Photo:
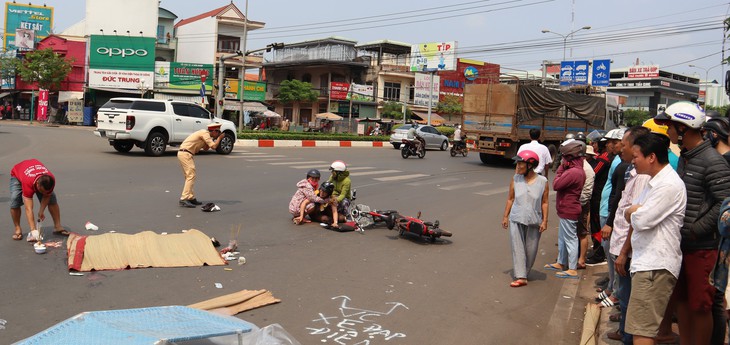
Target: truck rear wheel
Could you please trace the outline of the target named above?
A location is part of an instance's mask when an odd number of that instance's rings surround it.
[[[167,143],[167,139],[162,133],[158,132],[152,132],[149,136],[146,142],[145,149],[145,154],[152,156],[159,156],[163,155],[166,149]]]
[[[494,155],[492,155],[485,153],[479,153],[479,155],[480,159],[483,164],[491,164],[495,163],[497,159],[496,158]]]

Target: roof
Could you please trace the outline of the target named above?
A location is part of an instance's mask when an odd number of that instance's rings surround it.
[[[405,54],[410,53],[411,49],[411,44],[385,39],[387,40],[378,40],[364,43],[356,45],[356,48],[368,51],[378,51],[378,52],[382,49],[382,53],[399,54]]]
[[[219,17],[230,11],[234,11],[239,18],[235,18],[225,17],[225,19],[238,20],[242,22],[249,22],[247,24],[262,27],[266,24],[262,22],[248,20],[240,10],[232,2],[229,4],[209,11],[190,18],[184,19],[175,24],[174,27],[177,28],[205,18],[215,17]],[[250,28],[251,30],[255,28]]]
[[[173,20],[178,18],[178,16],[166,9],[160,7],[158,13],[158,17],[160,18],[169,19],[173,19]]]
[[[330,37],[318,39],[304,41],[292,43],[286,43],[283,48],[279,49],[284,49],[296,46],[307,46],[319,44],[324,43],[334,43],[351,44],[354,46],[358,41],[338,36],[330,36]]]

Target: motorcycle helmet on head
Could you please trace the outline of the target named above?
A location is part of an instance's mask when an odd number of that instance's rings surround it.
[[[320,178],[321,176],[320,171],[316,169],[312,169],[308,171],[306,177],[309,178],[309,177]]]
[[[681,148],[683,145],[683,137],[688,129],[681,129],[676,125],[682,124],[689,128],[689,129],[700,130],[706,119],[706,115],[703,109],[696,103],[685,101],[681,101],[672,104],[662,112],[655,116],[654,119],[659,125],[672,125],[677,133],[677,143]]]
[[[343,172],[347,170],[347,166],[346,165],[343,161],[339,160],[336,160],[331,164],[329,169],[332,171]]]
[[[708,120],[702,127],[702,129],[705,133],[704,138],[710,140],[713,147],[716,147],[720,140],[727,143],[730,129],[730,119],[723,117],[716,117]]]
[[[520,162],[524,162],[527,164],[528,172],[533,169],[537,167],[539,163],[539,158],[537,154],[533,151],[529,150],[523,150],[516,155],[513,159],[515,163]]]
[[[668,137],[668,126],[658,124],[654,119],[650,119],[645,121],[642,125],[644,127],[649,129],[651,133],[662,135],[666,137]]]
[[[581,142],[574,139],[570,139],[561,144],[559,151],[565,159],[570,159],[582,156],[584,151],[583,148],[584,143]]]
[[[574,137],[575,140],[581,141],[585,143],[587,142],[587,139],[584,133],[582,132],[578,132]]]
[[[321,191],[325,193],[329,196],[331,196],[334,191],[335,187],[335,185],[331,182],[323,182],[325,183],[321,184],[319,188],[320,190]]]
[[[575,135],[571,133],[567,133],[565,136],[564,141],[571,140],[569,139],[574,139],[575,137]]]

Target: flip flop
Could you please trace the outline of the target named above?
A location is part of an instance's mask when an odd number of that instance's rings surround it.
[[[560,272],[564,270],[560,267],[554,265],[556,264],[547,264],[542,268],[549,270],[556,271]]]
[[[510,283],[510,287],[514,287],[513,288],[525,286],[527,285],[527,282],[525,281],[520,280],[516,280]]]
[[[70,232],[66,230],[59,230],[57,231],[53,231],[53,234],[56,235],[65,236],[69,236],[70,234]]]
[[[579,275],[573,275],[563,272],[557,272],[556,274],[555,272],[555,277],[565,279],[579,279]]]
[[[613,307],[616,303],[610,297],[605,299],[604,299],[599,303],[601,307]]]
[[[17,233],[14,233],[12,237],[13,239],[14,240],[19,241],[23,239],[23,233],[21,232]]]

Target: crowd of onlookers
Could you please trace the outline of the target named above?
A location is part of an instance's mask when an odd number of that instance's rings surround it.
[[[579,279],[579,271],[589,265],[608,263],[608,277],[599,289],[595,300],[602,306],[619,309],[610,319],[618,322],[618,330],[608,333],[609,338],[628,344],[677,343],[671,327],[673,319],[678,323],[680,344],[725,344],[729,308],[725,298],[730,262],[730,146],[728,140],[730,121],[716,112],[706,112],[694,102],[677,102],[641,126],[615,129],[590,140],[582,133],[568,136],[560,146],[552,185],[556,193],[556,210],[559,220],[557,261],[543,266],[558,278]],[[516,173],[512,181],[502,226],[509,229],[513,249],[514,275],[513,287],[527,286],[527,276],[534,262],[540,235],[547,227],[547,177],[552,162],[548,149],[538,142],[540,131],[534,128],[530,133],[533,140],[518,150]]]

